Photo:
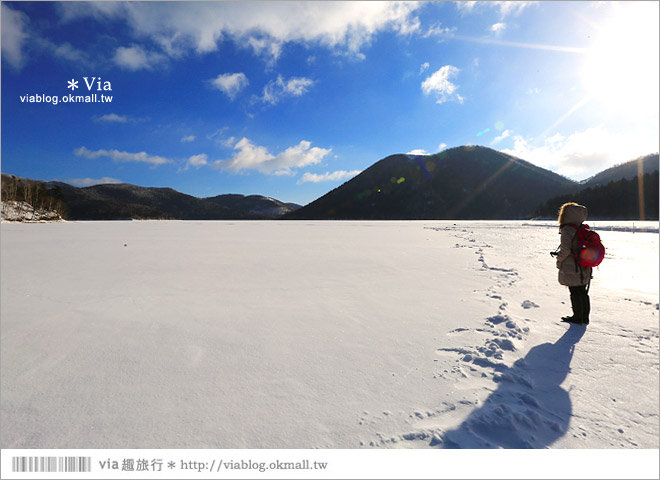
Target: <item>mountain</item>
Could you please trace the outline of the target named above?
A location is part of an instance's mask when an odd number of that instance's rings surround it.
[[[225,207],[209,204],[198,198],[181,193],[169,188],[148,188],[127,184],[108,184],[79,188],[57,182],[48,182],[45,187],[57,198],[62,198],[63,208],[63,217],[72,220],[106,220],[129,219],[222,219],[234,217],[238,214]]]
[[[557,195],[577,191],[580,187],[578,183],[520,159],[488,148],[477,146],[465,146],[447,150],[435,155],[392,155],[376,163],[354,178],[308,205],[284,216],[285,219],[517,219],[530,218],[540,204]]]
[[[64,183],[36,181],[2,174],[2,200],[24,201],[35,211],[30,219],[48,218],[58,214],[66,220],[164,219],[216,220],[221,219],[471,219],[523,219],[538,216],[555,218],[558,205],[567,201],[576,201],[589,207],[591,217],[613,219],[658,218],[658,154],[648,155],[606,170],[583,182],[578,183],[515,157],[485,147],[465,146],[446,150],[435,155],[393,155],[379,161],[354,178],[304,207],[263,196],[226,194],[200,199],[169,188],[149,188],[126,184],[110,184],[79,188]],[[19,203],[11,207],[19,212],[30,212],[29,208]],[[640,184],[638,172],[644,172]],[[640,194],[645,201],[640,204]]]
[[[612,181],[605,185],[599,185],[587,188],[575,193],[556,197],[548,201],[537,210],[536,216],[546,218],[556,218],[561,205],[567,202],[575,202],[588,206],[589,219],[610,220],[659,220],[659,202],[660,194],[658,186],[659,180],[659,173],[656,164],[656,170],[641,177],[623,178],[617,181]]]
[[[623,179],[632,179],[639,176],[659,170],[659,154],[655,153],[638,158],[610,168],[605,170],[582,182],[585,187],[595,187],[599,185],[606,185],[611,182]]]
[[[224,194],[214,197],[206,198],[205,200],[212,203],[229,208],[243,211],[247,211],[253,214],[257,214],[278,217],[296,209],[301,208],[301,206],[294,203],[284,203],[275,199],[258,195],[253,195],[247,196],[235,194]]]
[[[202,199],[181,193],[170,188],[150,188],[127,184],[106,184],[80,188],[61,182],[46,182],[27,179],[3,174],[2,179],[3,200],[10,199],[23,200],[36,208],[49,207],[58,211],[64,219],[73,220],[163,219],[209,220],[230,219],[269,219],[276,218],[295,209],[296,204],[286,204],[274,199],[260,196],[226,195]]]

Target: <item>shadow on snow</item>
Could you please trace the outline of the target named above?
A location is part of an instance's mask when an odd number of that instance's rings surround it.
[[[575,346],[585,333],[585,326],[571,324],[565,334],[554,343],[546,343],[533,347],[524,358],[519,359],[512,367],[498,366],[495,378],[499,387],[491,394],[480,408],[472,412],[461,425],[431,442],[432,446],[443,448],[542,448],[549,447],[566,433],[571,418],[572,408],[569,392],[560,387],[569,372]]]

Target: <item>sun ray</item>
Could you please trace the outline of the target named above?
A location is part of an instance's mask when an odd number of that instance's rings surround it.
[[[643,160],[644,159],[640,158],[637,163],[638,177],[638,191],[639,213],[639,219],[643,221],[646,220],[645,215],[645,206],[644,183]]]
[[[592,97],[588,95],[584,97],[572,107],[563,115],[551,125],[540,134],[535,140],[542,140],[569,117],[585,105],[590,101]]]
[[[514,164],[514,159],[509,159],[505,164],[489,177],[485,180],[457,205],[450,210],[446,215],[446,218],[450,219],[457,218],[458,213],[476,198],[477,195],[484,190],[487,186],[504,172],[504,171]]]
[[[562,52],[580,54],[585,54],[588,52],[588,48],[565,46],[530,43],[516,42],[492,38],[471,37],[467,36],[455,35],[451,38],[471,42],[492,45],[513,47],[538,50]]]

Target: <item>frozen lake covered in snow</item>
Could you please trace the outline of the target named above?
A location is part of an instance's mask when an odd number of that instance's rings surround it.
[[[658,448],[658,223],[648,223],[650,234],[595,222],[608,252],[591,285],[592,323],[586,328],[562,324],[559,317],[570,313],[567,288],[558,285],[554,259],[548,254],[560,243],[556,227],[547,222],[287,222],[283,221],[207,222],[149,221],[145,222],[70,222],[35,224],[2,224],[1,346],[2,448],[537,448]]]

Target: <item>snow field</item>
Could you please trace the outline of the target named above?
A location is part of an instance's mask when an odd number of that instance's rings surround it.
[[[2,447],[7,448],[409,448],[446,447],[658,448],[658,235],[651,233],[606,232],[601,236],[609,252],[592,285],[592,324],[586,329],[559,323],[560,316],[570,313],[567,288],[557,285],[554,260],[548,253],[559,243],[556,229],[511,222],[66,222],[28,225],[2,224]]]

